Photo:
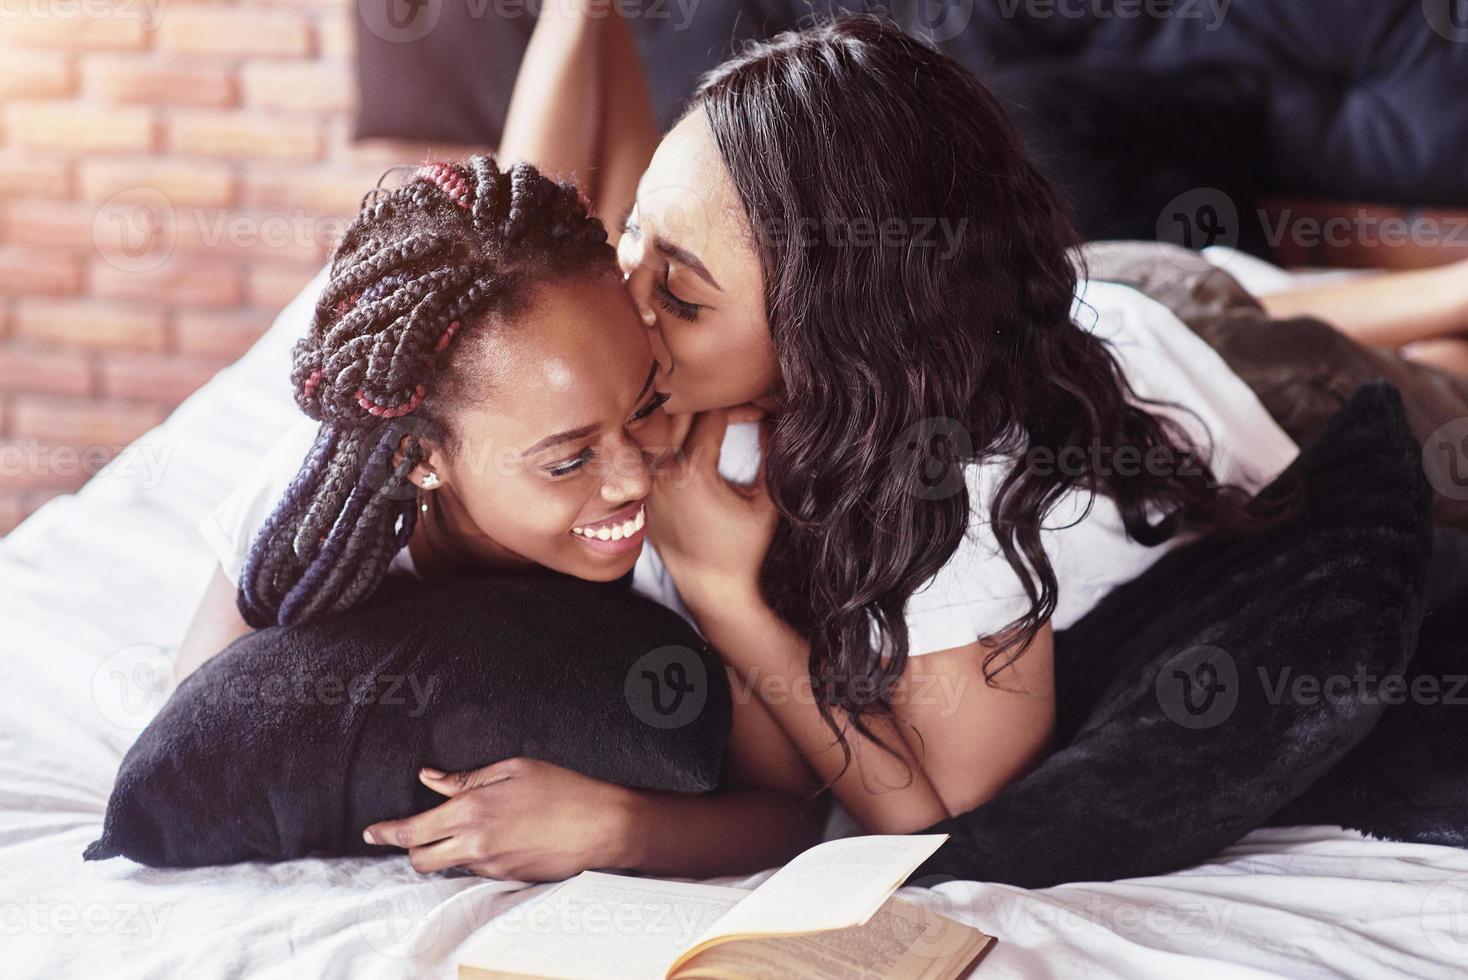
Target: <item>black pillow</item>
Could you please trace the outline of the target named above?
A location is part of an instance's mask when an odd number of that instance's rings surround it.
[[[180,867],[295,858],[314,852],[341,854],[383,853],[360,837],[372,822],[414,815],[444,801],[416,778],[421,766],[461,772],[515,756],[538,758],[620,785],[697,793],[717,786],[731,715],[728,684],[721,662],[683,618],[619,583],[596,584],[551,574],[481,576],[433,586],[394,575],[365,606],[308,625],[264,629],[240,638],[185,680],[126,755],[109,801],[102,836],[84,851],[89,861],[119,855],[153,866]]]
[[[1396,390],[1375,382],[1362,388],[1264,496],[1303,489],[1302,509],[1284,524],[1240,539],[1209,537],[1174,550],[1133,581],[1115,590],[1055,641],[1059,751],[990,802],[929,828],[953,837],[917,874],[957,876],[1033,887],[1163,873],[1202,861],[1270,819],[1310,788],[1372,730],[1383,712],[1380,679],[1403,670],[1415,652],[1426,599],[1432,539],[1426,478]],[[1297,678],[1356,677],[1375,679],[1332,690],[1328,698],[1296,695]]]

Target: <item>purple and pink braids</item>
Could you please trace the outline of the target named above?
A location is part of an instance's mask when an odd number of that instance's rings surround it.
[[[420,438],[426,430],[453,439],[452,412],[466,392],[484,389],[483,347],[465,342],[488,315],[519,312],[529,285],[579,275],[614,275],[616,259],[603,227],[572,184],[552,181],[524,162],[502,172],[492,157],[474,156],[461,163],[437,162],[418,168],[404,185],[369,198],[332,255],[331,279],[316,303],[311,329],[294,346],[292,380],[297,404],[322,425],[303,465],[253,542],[238,585],[237,606],[251,627],[292,624],[349,608],[371,594],[411,535],[416,517],[414,488],[406,477],[426,454]]]

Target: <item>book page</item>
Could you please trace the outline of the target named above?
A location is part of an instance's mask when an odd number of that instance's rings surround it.
[[[475,937],[483,937],[459,963],[461,975],[515,975],[593,980],[643,980],[663,976],[677,957],[716,921],[751,893],[745,889],[638,878],[587,871],[571,879],[540,900],[518,906],[482,927]]]
[[[942,916],[916,904],[893,897],[863,925],[815,934],[730,941],[711,947],[684,964],[675,974],[677,980],[780,980],[794,976],[816,980],[850,980],[857,977],[881,976],[885,980],[939,980],[960,975],[993,940],[982,932]]]
[[[864,923],[886,902],[905,879],[948,838],[945,834],[928,835],[879,835],[852,837],[825,842],[802,853],[770,877],[714,925],[677,961],[679,966],[697,952],[721,940],[738,936],[799,934],[839,929]]]

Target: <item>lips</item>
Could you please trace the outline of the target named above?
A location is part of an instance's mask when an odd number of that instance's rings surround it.
[[[627,542],[640,538],[645,524],[645,513],[643,501],[637,501],[600,522],[573,527],[571,532],[589,543],[608,544]]]

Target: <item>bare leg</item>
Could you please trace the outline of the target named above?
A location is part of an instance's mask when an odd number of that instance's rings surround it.
[[[576,180],[591,200],[594,213],[611,227],[635,195],[636,184],[659,141],[645,82],[628,24],[614,9],[580,0],[560,0],[544,5],[518,73],[499,148],[503,161],[527,160],[548,173]]]
[[[1416,342],[1468,333],[1468,261],[1428,269],[1396,272],[1293,290],[1259,298],[1272,320],[1308,316],[1324,320],[1363,343],[1376,347],[1397,348]]]

